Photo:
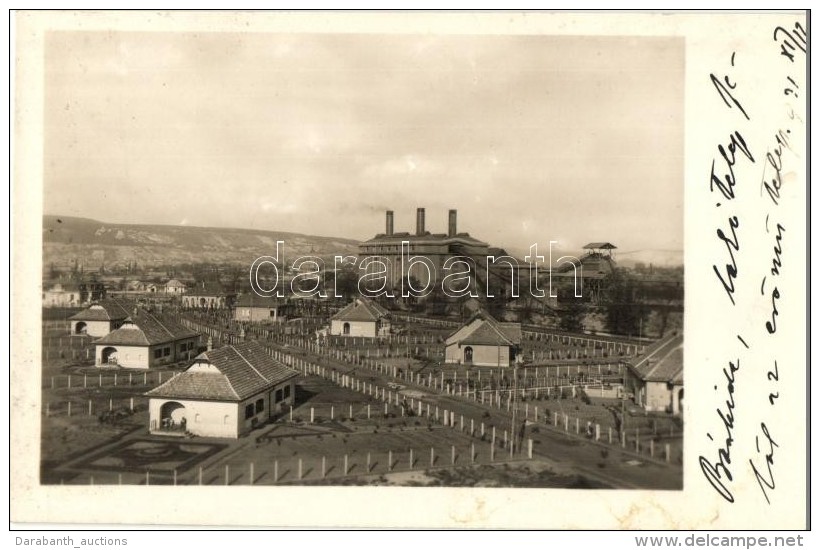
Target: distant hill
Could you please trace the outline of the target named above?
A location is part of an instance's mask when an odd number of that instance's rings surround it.
[[[656,267],[675,267],[684,265],[684,255],[683,250],[674,250],[642,249],[644,250],[624,251],[615,251],[615,258],[617,263],[624,267],[634,267],[637,263],[642,263],[646,265],[652,264]]]
[[[285,257],[291,260],[304,255],[310,255],[329,258],[335,255],[357,254],[358,241],[342,238],[314,236],[295,233],[246,229],[109,223],[83,218],[49,215],[43,217],[43,252],[44,266],[53,263],[58,266],[70,265],[76,259],[84,263],[86,267],[96,269],[102,262],[107,266],[135,261],[142,266],[206,262],[250,265],[259,256],[276,254],[276,241],[283,240]]]

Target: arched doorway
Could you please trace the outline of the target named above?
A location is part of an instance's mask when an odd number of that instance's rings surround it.
[[[162,404],[160,411],[160,424],[162,428],[169,429],[182,429],[187,422],[185,406],[180,403],[175,401],[170,401]]]
[[[87,324],[81,321],[76,323],[75,330],[75,334],[82,335],[86,334],[87,328]]]
[[[464,362],[467,363],[472,363],[473,359],[473,348],[469,346],[468,346],[464,348]]]
[[[343,325],[343,334],[345,335],[349,335],[350,333],[350,324],[346,322]]]
[[[116,348],[112,347],[105,347],[101,353],[101,362],[105,364],[117,364],[118,360],[118,353]]]

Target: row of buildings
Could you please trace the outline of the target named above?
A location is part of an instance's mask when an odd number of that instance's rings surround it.
[[[183,362],[187,364],[184,370],[148,393],[151,433],[224,437],[238,437],[279,414],[294,403],[296,393],[295,380],[299,374],[273,359],[262,345],[254,341],[244,342],[213,349],[209,340],[206,347],[202,348],[199,334],[167,318],[116,299],[107,299],[91,306],[71,319],[73,333],[95,335],[95,362],[98,367],[113,366],[130,369],[148,369]],[[624,378],[625,391],[640,406],[649,411],[666,411],[678,414],[683,404],[682,337],[675,335],[649,347],[643,355],[626,363],[628,373]],[[444,343],[446,363],[470,366],[509,367],[519,359],[521,348],[521,325],[500,322],[481,309],[449,336]],[[359,298],[339,312],[331,322],[332,332],[342,335],[366,337],[389,327],[390,317],[388,312],[373,302]]]
[[[201,347],[200,334],[160,314],[150,312],[124,300],[110,298],[99,301],[70,318],[72,334],[85,334],[97,337],[94,341],[96,366],[132,369],[150,369],[184,362],[188,366],[184,370],[148,393],[150,426],[150,433],[235,438],[264,423],[294,403],[296,393],[294,381],[298,373],[272,358],[261,344],[254,341],[235,344],[213,349],[209,340],[205,349]]]

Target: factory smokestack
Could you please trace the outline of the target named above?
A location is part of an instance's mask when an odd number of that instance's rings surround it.
[[[450,237],[456,236],[457,232],[457,210],[451,209],[449,212],[448,235]]]
[[[425,208],[417,208],[417,222],[416,235],[423,235],[425,232]]]
[[[388,210],[386,213],[386,235],[390,236],[393,235],[394,229],[394,214],[392,210]]]

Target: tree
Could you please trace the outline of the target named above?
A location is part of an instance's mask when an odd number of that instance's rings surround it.
[[[648,313],[648,309],[641,301],[639,294],[640,288],[634,279],[619,271],[614,271],[607,281],[607,290],[608,300],[606,304],[606,325],[609,332],[618,334],[638,336],[643,322]]]
[[[352,300],[358,293],[358,277],[356,271],[352,268],[348,266],[344,266],[335,272],[335,289],[334,286],[334,278],[326,278],[325,284],[328,295],[333,296],[334,292],[338,292],[346,302]]]
[[[567,306],[560,312],[559,328],[566,331],[573,332],[579,332],[583,330],[583,317],[586,311],[586,308],[582,302],[582,298],[577,298],[568,301]]]

